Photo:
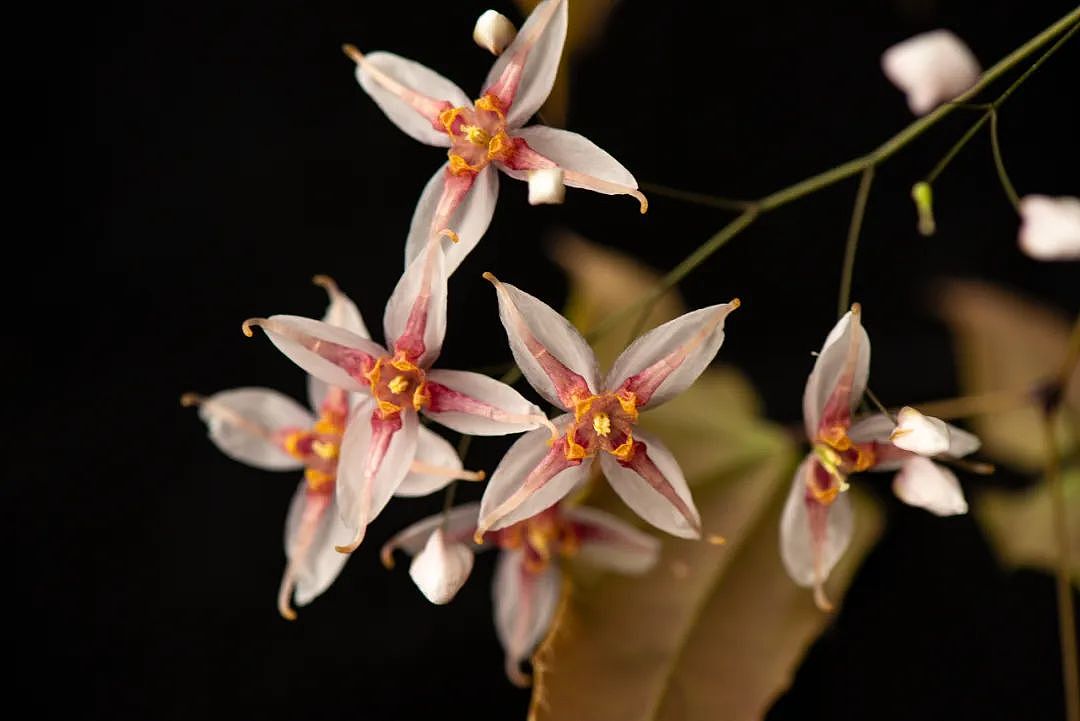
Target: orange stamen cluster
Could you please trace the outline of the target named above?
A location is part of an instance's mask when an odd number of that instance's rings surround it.
[[[523,549],[525,558],[524,564],[527,571],[537,573],[544,571],[555,556],[570,557],[577,553],[580,546],[580,540],[573,527],[559,516],[556,510],[550,509],[499,532],[497,544],[503,549]]]
[[[835,501],[839,494],[847,488],[847,478],[850,474],[865,471],[874,465],[876,459],[872,444],[857,444],[848,437],[846,426],[834,425],[821,430],[813,449],[819,464],[836,482],[823,489],[815,483],[810,483],[808,487],[816,500],[824,505],[828,505]]]
[[[568,460],[578,460],[593,456],[602,449],[624,462],[629,461],[633,454],[635,445],[632,430],[638,419],[637,401],[633,392],[622,390],[617,392],[583,397],[574,399],[574,411],[575,419],[566,432],[567,445],[565,454]]]
[[[310,491],[318,491],[336,479],[336,467],[340,449],[341,439],[344,432],[345,416],[339,412],[332,410],[325,410],[310,430],[299,430],[288,434],[284,439],[282,444],[286,452],[305,463],[305,477]]]
[[[404,407],[411,405],[417,412],[431,401],[424,371],[406,358],[402,352],[392,357],[379,358],[364,376],[368,382],[382,418],[387,419],[401,412]]]
[[[449,171],[455,175],[481,172],[491,161],[508,159],[513,152],[514,144],[505,129],[505,115],[495,97],[489,94],[478,99],[472,107],[455,107],[446,109],[439,114],[439,122],[451,139],[451,148],[449,152]]]

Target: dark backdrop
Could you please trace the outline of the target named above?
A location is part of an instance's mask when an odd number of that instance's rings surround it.
[[[387,574],[377,562],[377,548],[394,530],[438,508],[441,498],[396,502],[382,514],[336,584],[291,625],[278,618],[273,600],[283,565],[282,523],[295,480],[239,466],[213,449],[194,414],[177,406],[179,393],[264,384],[302,397],[302,375],[263,339],[245,340],[238,327],[245,317],[285,311],[318,316],[325,302],[310,276],[331,273],[356,300],[377,336],[383,306],[400,272],[401,250],[414,202],[442,155],[399,133],[354,82],[342,41],[416,58],[475,93],[491,59],[469,41],[472,24],[485,2],[196,2],[101,5],[44,19],[51,44],[31,59],[48,100],[50,141],[40,169],[58,199],[42,219],[60,228],[63,252],[43,244],[38,287],[22,296],[32,329],[14,331],[8,359],[32,365],[10,477],[17,556],[15,678],[24,697],[109,718],[523,718],[528,695],[505,682],[490,612],[490,554],[452,605],[436,609],[419,596],[403,569]],[[915,32],[945,25],[962,35],[986,67],[1065,13],[1072,3],[1029,0],[721,3],[623,0],[601,42],[576,67],[569,127],[595,140],[644,180],[742,197],[762,194],[866,151],[910,121],[904,100],[878,70],[881,50]],[[1046,575],[1002,571],[970,516],[940,520],[881,494],[890,520],[884,540],[867,559],[837,620],[811,650],[790,691],[776,703],[771,719],[1028,719],[1061,717],[1060,678],[1052,580]],[[971,121],[960,112],[881,169],[870,201],[854,286],[874,342],[874,388],[889,404],[951,396],[957,391],[948,336],[926,301],[934,280],[955,275],[992,279],[1071,311],[1080,305],[1076,264],[1037,264],[1016,250],[1016,219],[998,185],[985,136],[975,140],[937,184],[939,234],[918,238],[907,191]],[[809,361],[834,319],[839,268],[854,188],[852,181],[764,218],[682,285],[691,306],[742,297],[721,357],[751,375],[776,420],[795,422]],[[667,269],[726,221],[725,213],[654,198],[647,217],[630,200],[571,190],[563,207],[528,208],[525,185],[507,180],[490,231],[452,280],[445,366],[465,369],[508,358],[491,289],[479,277],[488,268],[558,305],[566,283],[544,254],[543,236],[560,224]],[[1006,160],[1020,192],[1077,193],[1075,82],[1080,41],[1073,41],[1020,91],[1001,114]],[[468,465],[492,468],[505,444],[476,442]],[[985,483],[1023,483],[1003,472],[993,480],[962,478],[972,495]],[[494,6],[520,19],[508,1]]]

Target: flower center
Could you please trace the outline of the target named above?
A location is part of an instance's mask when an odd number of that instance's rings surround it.
[[[580,546],[580,540],[573,526],[561,517],[556,505],[537,515],[496,532],[496,544],[503,549],[523,549],[525,556],[525,568],[532,573],[538,573],[543,571],[555,556],[569,557],[575,554]]]
[[[400,352],[392,357],[380,357],[371,369],[364,374],[368,382],[382,418],[387,419],[400,413],[402,409],[409,406],[418,411],[431,401],[424,371],[406,358],[404,353]]]
[[[456,107],[447,109],[439,115],[439,119],[451,140],[451,147],[448,153],[450,164],[450,172],[456,175],[479,172],[493,160],[505,160],[513,151],[514,142],[506,132],[505,116],[499,106],[496,98],[489,94],[478,99],[472,107]]]
[[[346,418],[344,414],[333,410],[325,410],[310,430],[294,431],[284,438],[284,449],[292,456],[305,464],[305,477],[310,491],[318,491],[335,480],[337,463]]]
[[[620,391],[575,399],[574,406],[575,418],[566,433],[567,446],[565,454],[568,460],[576,460],[593,456],[599,451],[606,451],[622,461],[628,461],[633,453],[634,442],[632,431],[638,417],[636,398],[632,392]]]
[[[863,471],[874,465],[875,459],[873,444],[856,444],[847,434],[847,428],[835,424],[819,432],[817,441],[813,444],[813,451],[820,465],[835,482],[819,488],[817,484],[811,484],[810,489],[818,501],[826,505],[831,504],[840,492],[844,491],[848,487],[847,478],[850,474]]]

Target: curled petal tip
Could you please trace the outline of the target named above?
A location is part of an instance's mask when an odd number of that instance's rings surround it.
[[[736,297],[729,302],[730,310],[734,310],[740,307],[742,303],[740,299]]]
[[[490,272],[485,271],[482,275],[484,279],[494,284],[498,284],[500,281]]]
[[[443,228],[438,231],[438,237],[445,237],[449,238],[452,242],[457,243],[460,241],[458,234],[452,230],[448,228]]]
[[[861,305],[857,302],[852,304],[850,309],[851,313],[857,316],[861,314]]]
[[[250,338],[253,337],[253,333],[252,326],[261,326],[266,320],[262,318],[249,318],[242,323],[242,331],[246,337]]]
[[[726,538],[718,534],[712,533],[707,535],[706,540],[711,545],[721,546],[726,544]]]
[[[478,481],[482,481],[486,479],[486,472],[483,470],[479,470],[472,473],[471,480]]]
[[[814,588],[814,602],[818,609],[829,614],[836,609],[826,595],[822,584],[817,584]]]
[[[342,52],[358,65],[363,63],[365,59],[363,55],[354,45],[347,43],[342,45]]]
[[[288,621],[295,621],[297,618],[297,613],[292,608],[286,605],[279,608],[279,612],[282,617],[283,618]]]
[[[633,191],[632,195],[637,199],[640,205],[640,214],[646,214],[648,210],[649,204],[648,200],[644,194],[639,191]]]
[[[312,277],[312,283],[325,289],[329,292],[333,292],[338,290],[338,287],[335,281],[330,276],[323,274],[318,274]]]
[[[969,469],[970,471],[979,475],[991,475],[995,473],[996,469],[994,464],[985,462],[971,462]]]
[[[340,553],[346,554],[350,554],[357,549],[363,540],[366,530],[366,524],[361,524],[353,540],[348,545],[335,545],[335,550]]]
[[[486,526],[485,527],[478,528],[473,537],[473,542],[477,545],[481,545],[483,542],[483,538],[487,530]]]
[[[186,392],[180,398],[180,402],[181,406],[186,407],[199,406],[204,402],[205,398],[199,394],[191,392]]]
[[[529,688],[532,684],[532,677],[528,674],[521,671],[516,663],[507,666],[506,672],[509,680],[516,686],[520,688]]]
[[[395,561],[393,555],[393,549],[388,545],[382,548],[380,552],[380,559],[384,567],[388,570],[392,570],[395,566]]]

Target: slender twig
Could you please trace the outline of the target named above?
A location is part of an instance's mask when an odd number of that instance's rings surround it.
[[[990,112],[991,125],[990,130],[990,137],[994,161],[998,176],[1004,191],[1015,210],[1019,213],[1020,207],[1019,198],[1005,168],[999,140],[999,116],[996,109]]]
[[[848,310],[856,253],[866,206],[875,171],[875,165],[869,165],[863,172],[860,180],[848,233],[844,259],[838,303],[838,317],[842,317]]]
[[[728,210],[739,211],[745,210],[752,205],[752,201],[741,200],[716,196],[709,194],[679,189],[657,183],[643,182],[639,184],[640,189],[654,195],[657,195],[688,203]]]
[[[872,390],[868,386],[865,391],[866,396],[877,409],[892,420],[894,424],[898,422],[896,416],[886,407]]]
[[[923,179],[923,183],[932,184],[937,178],[949,165],[956,156],[967,144],[988,120],[993,110],[991,109],[983,114],[974,125],[972,125],[938,162],[928,174]]]

